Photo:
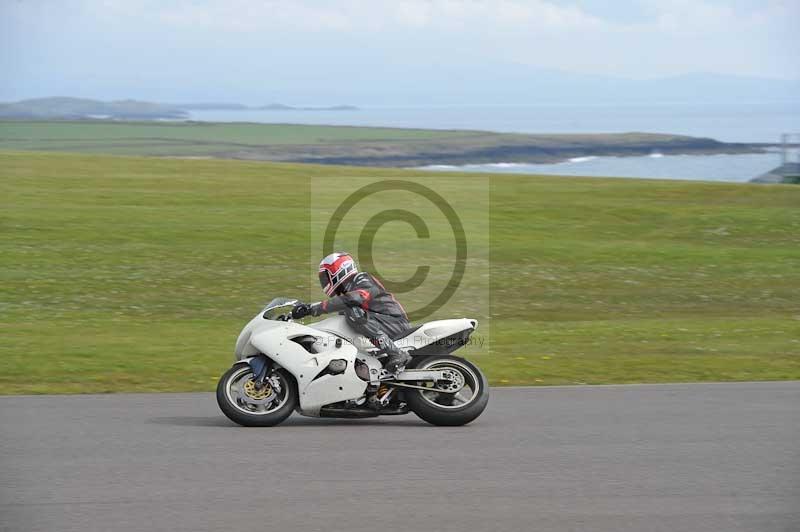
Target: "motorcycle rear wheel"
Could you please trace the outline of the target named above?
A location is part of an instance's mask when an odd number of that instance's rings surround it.
[[[298,395],[297,388],[294,378],[283,369],[276,371],[274,377],[280,385],[280,390],[275,390],[272,386],[259,390],[255,390],[251,382],[253,378],[252,370],[248,364],[238,363],[232,367],[221,376],[217,387],[216,396],[218,404],[222,412],[232,421],[240,425],[250,427],[265,427],[277,425],[289,417],[298,404]],[[272,401],[267,402],[272,394],[276,394]]]
[[[478,367],[463,358],[450,355],[435,355],[416,360],[412,363],[414,369],[434,369],[451,371],[455,379],[451,385],[417,383],[421,385],[430,386],[430,391],[412,390],[404,391],[409,408],[419,417],[429,423],[440,426],[460,426],[471,422],[482,413],[488,404],[489,394],[488,381]],[[459,389],[457,393],[446,393],[450,387]]]

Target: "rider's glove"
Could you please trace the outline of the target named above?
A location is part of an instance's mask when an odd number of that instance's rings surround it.
[[[306,304],[302,303],[297,303],[292,309],[292,319],[300,319],[312,314],[312,310],[311,305]]]

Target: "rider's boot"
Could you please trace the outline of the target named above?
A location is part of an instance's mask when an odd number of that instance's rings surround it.
[[[405,350],[397,349],[397,353],[390,354],[384,365],[384,369],[389,373],[395,375],[405,368],[406,364],[411,361],[412,357]]]
[[[372,341],[375,345],[380,348],[382,352],[387,354],[388,357],[384,364],[384,369],[392,375],[396,375],[412,358],[406,350],[398,348],[390,338],[384,333],[380,331]]]

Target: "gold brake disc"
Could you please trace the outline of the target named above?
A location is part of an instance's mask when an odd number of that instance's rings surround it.
[[[243,387],[246,395],[250,398],[257,400],[262,400],[267,398],[271,396],[273,392],[270,383],[265,383],[263,387],[259,391],[256,387],[255,382],[251,379],[245,383]]]

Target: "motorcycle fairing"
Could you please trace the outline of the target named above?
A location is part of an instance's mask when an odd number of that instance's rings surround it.
[[[364,395],[367,384],[355,374],[355,359],[358,351],[354,346],[345,342],[329,342],[316,330],[297,323],[268,320],[262,320],[251,328],[248,342],[256,352],[265,354],[295,377],[298,387],[300,408],[305,415],[319,415],[319,411],[322,406],[342,401],[359,398]],[[299,343],[292,341],[292,338],[306,335],[314,335],[321,339],[315,346],[317,353],[310,353]],[[335,374],[325,371],[333,360],[344,360],[346,364],[344,371]],[[243,347],[241,354],[251,350]]]

